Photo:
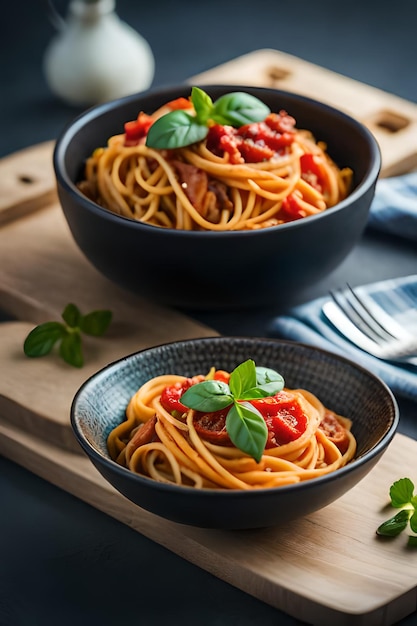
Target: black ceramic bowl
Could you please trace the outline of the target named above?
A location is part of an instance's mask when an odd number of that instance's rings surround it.
[[[137,118],[138,111],[152,112],[165,102],[180,96],[189,96],[191,89],[189,84],[152,91],[96,106],[82,114],[66,127],[58,139],[54,154],[54,165],[60,201],[74,239],[89,261],[108,278],[124,288],[163,304],[193,309],[219,309],[261,306],[284,302],[288,304],[295,300],[303,289],[326,276],[342,262],[359,239],[365,227],[376,181],[380,170],[380,153],[375,138],[362,124],[336,109],[303,96],[272,89],[232,86],[203,86],[213,99],[231,91],[246,91],[260,98],[274,111],[284,109],[295,118],[298,127],[311,130],[317,139],[327,143],[329,153],[339,166],[349,166],[354,172],[353,188],[348,198],[325,212],[280,226],[252,231],[216,232],[192,232],[160,228],[115,215],[86,198],[76,187],[85,160],[96,147],[105,145],[111,135],[123,132],[124,122]]]
[[[368,371],[345,359],[319,349],[292,342],[257,338],[216,337],[180,341],[144,350],[111,364],[88,379],[74,397],[71,412],[71,423],[78,441],[100,473],[122,494],[141,507],[175,522],[202,527],[239,529],[271,526],[310,514],[334,501],[358,483],[376,464],[394,436],[399,420],[398,409],[393,395],[384,383]],[[302,387],[316,394],[325,405],[353,420],[352,431],[357,439],[358,449],[354,460],[336,472],[294,485],[270,489],[245,490],[197,489],[166,484],[136,474],[112,461],[107,451],[106,442],[109,431],[124,420],[124,412],[130,398],[143,383],[155,376],[168,373],[175,373],[188,376],[207,372],[212,365],[229,371],[248,358],[254,359],[257,365],[270,367],[283,374],[287,387],[294,388]]]

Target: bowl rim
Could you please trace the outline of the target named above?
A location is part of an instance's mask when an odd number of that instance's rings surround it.
[[[157,233],[162,236],[191,237],[203,238],[216,236],[221,237],[247,237],[262,236],[270,232],[298,229],[306,223],[313,223],[327,215],[339,212],[354,202],[369,190],[378,178],[382,163],[381,151],[375,136],[364,124],[347,113],[331,105],[308,96],[287,90],[251,85],[228,85],[215,83],[196,85],[206,90],[215,89],[227,89],[231,91],[254,91],[260,94],[267,92],[290,97],[299,102],[319,107],[323,110],[350,123],[362,134],[370,147],[371,157],[370,163],[362,179],[354,190],[343,200],[325,211],[297,220],[263,229],[227,231],[191,231],[159,227],[116,214],[97,204],[81,193],[68,175],[64,166],[66,149],[76,133],[92,120],[123,105],[146,98],[169,95],[183,88],[191,90],[192,84],[184,82],[157,87],[89,107],[67,123],[61,131],[56,140],[53,152],[53,166],[57,182],[68,193],[76,196],[84,208],[107,221],[119,224],[126,223],[131,228]]]
[[[92,374],[84,381],[75,394],[71,404],[70,413],[70,421],[73,432],[78,442],[90,459],[132,482],[135,482],[163,493],[186,494],[191,497],[247,498],[250,493],[253,498],[289,493],[296,491],[307,491],[324,483],[329,483],[354,472],[366,463],[370,462],[384,452],[394,437],[398,428],[400,415],[397,400],[388,385],[378,376],[365,367],[352,360],[334,352],[302,342],[282,339],[240,335],[232,336],[216,336],[198,337],[161,343],[133,352],[109,363]],[[231,341],[267,342],[279,345],[296,346],[311,353],[317,353],[348,366],[372,379],[385,391],[393,409],[393,420],[380,440],[371,448],[336,471],[297,483],[277,487],[261,488],[248,490],[215,488],[199,489],[193,487],[161,482],[134,472],[118,464],[110,458],[101,453],[84,437],[77,419],[77,410],[79,401],[90,385],[103,376],[106,372],[110,373],[119,367],[127,364],[134,358],[141,354],[166,347],[196,343],[206,343],[214,341],[227,343]]]

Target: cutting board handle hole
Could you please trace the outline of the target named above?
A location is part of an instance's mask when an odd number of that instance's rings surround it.
[[[279,66],[276,65],[268,67],[266,71],[266,75],[269,81],[273,87],[275,83],[286,80],[291,75],[291,71]]]
[[[376,114],[372,121],[374,125],[390,133],[395,133],[405,129],[409,126],[411,120],[404,116],[392,111],[388,110],[382,110]]]
[[[19,182],[24,184],[25,185],[30,185],[35,183],[36,182],[34,178],[30,176],[26,175],[21,175],[17,178]]]

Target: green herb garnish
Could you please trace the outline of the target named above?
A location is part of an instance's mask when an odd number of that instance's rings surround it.
[[[376,532],[380,536],[394,537],[398,535],[402,532],[409,526],[414,533],[417,533],[417,495],[414,495],[414,483],[408,478],[401,478],[391,485],[389,493],[392,507],[401,509],[400,511],[379,526]],[[407,545],[417,547],[417,536],[409,535]]]
[[[97,337],[103,335],[111,322],[112,314],[109,310],[95,310],[83,316],[76,305],[70,303],[65,308],[62,314],[64,323],[55,321],[48,322],[38,325],[29,333],[24,342],[24,353],[29,357],[41,357],[50,353],[56,343],[60,341],[59,354],[64,361],[73,366],[79,368],[83,366],[84,360],[82,349],[82,333]]]
[[[262,121],[270,113],[270,109],[259,99],[245,92],[233,92],[222,96],[214,102],[206,92],[197,87],[192,87],[191,96],[191,101],[194,107],[195,115],[181,109],[172,111],[164,115],[153,123],[148,132],[146,142],[147,146],[158,149],[173,149],[183,147],[201,141],[207,136],[210,123],[239,127],[249,123]]]
[[[181,403],[189,408],[199,411],[208,413],[231,407],[226,417],[226,430],[233,444],[243,452],[251,456],[259,463],[267,440],[268,431],[265,421],[261,414],[249,401],[255,399],[274,395],[284,388],[284,379],[280,374],[271,369],[255,366],[254,360],[249,359],[235,368],[231,374],[229,384],[215,380],[207,380],[192,386],[181,396]]]

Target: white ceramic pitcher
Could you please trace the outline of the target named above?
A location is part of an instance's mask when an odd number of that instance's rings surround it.
[[[87,106],[114,99],[149,88],[153,80],[155,65],[153,53],[147,41],[138,33],[119,18],[115,11],[115,0],[71,0],[68,7],[68,17],[64,20],[55,11],[54,20],[59,31],[46,49],[44,57],[44,71],[47,82],[53,93],[69,104]]]

